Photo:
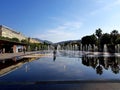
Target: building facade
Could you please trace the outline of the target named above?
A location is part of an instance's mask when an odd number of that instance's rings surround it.
[[[22,33],[18,32],[17,32],[6,26],[2,25],[0,25],[0,36],[11,38],[18,38],[20,41],[24,39],[28,40],[28,37],[24,36]],[[30,38],[29,42],[32,43],[41,43],[41,42],[33,38]]]
[[[13,38],[17,38],[20,40],[18,41],[25,40],[29,40],[30,43],[41,43],[41,42],[33,38],[29,38],[25,36],[19,32],[17,32],[10,28],[2,25],[0,25],[0,36],[3,37]],[[21,52],[23,49],[23,48],[27,48],[27,44],[25,44],[20,42],[16,43],[18,42],[13,42],[4,40],[0,40],[0,50],[4,51],[4,53],[9,52],[11,52],[11,49],[13,53]]]
[[[40,41],[33,38],[30,38],[29,42],[32,43],[42,43]]]
[[[17,32],[13,30],[8,27],[1,25],[0,26],[0,36],[11,38],[17,38],[21,41],[23,39],[27,39],[27,37],[26,37],[22,34],[19,32]]]

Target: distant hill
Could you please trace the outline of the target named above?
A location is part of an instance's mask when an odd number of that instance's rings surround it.
[[[80,42],[82,41],[80,40],[70,40],[66,41],[62,41],[55,44],[60,44],[69,43]]]
[[[54,43],[48,40],[42,40],[38,38],[33,38],[41,42],[42,43],[53,44],[51,45],[56,44],[61,44],[68,43],[81,42],[81,40],[73,40],[63,41],[56,43]]]
[[[38,38],[33,38],[41,42],[42,43],[53,44],[53,42],[46,40],[42,40]]]
[[[53,42],[46,40],[42,40],[46,43],[49,44],[53,44]]]

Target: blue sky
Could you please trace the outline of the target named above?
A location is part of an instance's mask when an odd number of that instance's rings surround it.
[[[93,34],[97,28],[101,28],[103,31],[103,33],[109,33],[113,30],[115,29],[119,31],[120,25],[120,0],[0,0],[0,24],[5,25],[17,31],[22,33],[27,36],[34,37],[46,40],[49,40],[53,42],[57,42],[61,41],[70,40],[81,39],[82,36]]]

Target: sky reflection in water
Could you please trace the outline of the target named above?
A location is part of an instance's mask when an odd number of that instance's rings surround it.
[[[0,82],[9,82],[7,81],[14,82],[20,82],[37,81],[43,81],[56,80],[60,81],[65,80],[120,80],[119,78],[120,76],[119,72],[120,70],[120,58],[118,57],[90,57],[84,56],[80,58],[79,54],[78,52],[70,52],[68,53],[63,52],[59,52],[59,55],[57,52],[56,56],[50,57],[45,57],[29,62],[28,61],[15,70],[10,73],[5,75],[1,77],[0,78]],[[73,56],[71,56],[71,53],[73,53],[72,54]],[[74,53],[74,55],[73,54]]]

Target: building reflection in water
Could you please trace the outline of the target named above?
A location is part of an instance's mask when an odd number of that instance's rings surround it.
[[[120,58],[118,57],[93,57],[83,56],[82,59],[82,64],[86,66],[91,66],[94,70],[95,68],[96,74],[102,75],[104,73],[103,70],[104,68],[106,70],[111,69],[111,70],[114,74],[118,74],[120,70]]]
[[[86,55],[82,57],[82,64],[86,66],[91,67],[95,70],[96,74],[101,75],[104,73],[104,69],[107,70],[111,70],[114,74],[118,74],[120,70],[120,57],[96,57],[86,56]],[[27,62],[30,62],[34,60],[36,60],[39,58],[31,58],[21,59],[17,57],[17,58],[10,59],[6,60],[0,60],[0,76],[2,76],[11,71],[15,69],[20,67],[22,65]],[[25,72],[28,72],[30,69],[30,65],[29,67],[27,63],[25,67]],[[57,51],[53,52],[53,61],[57,60],[56,59],[56,52]],[[64,70],[66,70],[66,65],[63,66]]]
[[[16,58],[12,58],[14,59],[0,60],[0,77],[5,75],[12,71],[13,71],[23,65],[24,63],[34,61],[32,60],[36,60],[39,58],[26,58],[22,59],[18,58],[20,59]],[[25,66],[25,70],[27,73],[29,69],[28,66]]]

